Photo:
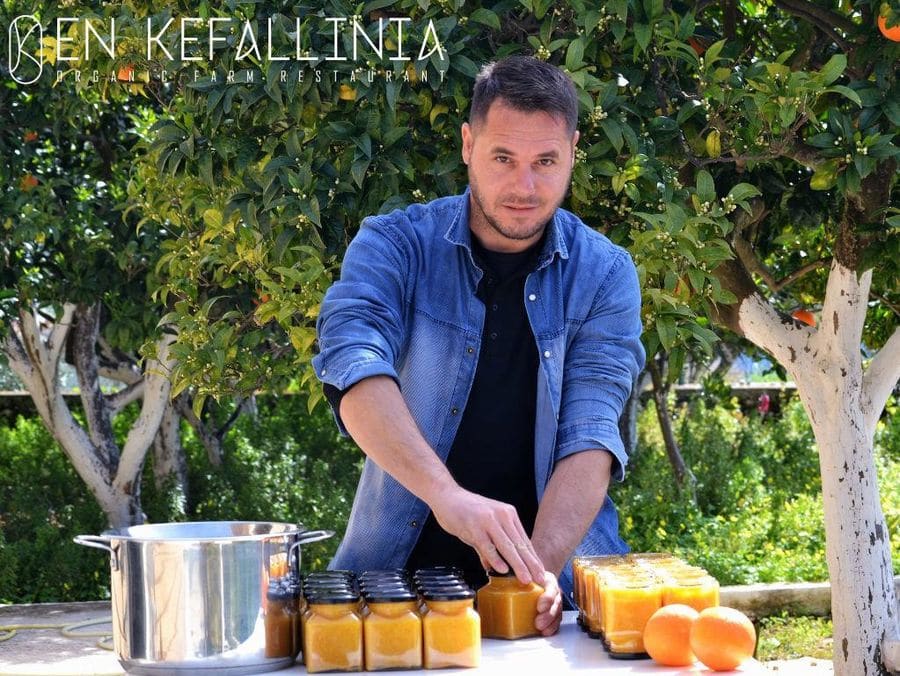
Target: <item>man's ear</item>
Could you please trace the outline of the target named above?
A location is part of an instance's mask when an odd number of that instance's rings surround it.
[[[577,129],[574,133],[572,141],[572,155],[571,159],[572,167],[574,167],[576,154],[576,149],[577,143],[580,137],[580,133]]]
[[[468,122],[464,122],[461,127],[462,145],[461,153],[464,164],[468,165],[472,152],[474,137],[471,126]]]

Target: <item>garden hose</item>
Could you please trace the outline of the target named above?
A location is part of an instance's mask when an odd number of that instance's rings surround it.
[[[63,637],[70,638],[101,637],[95,644],[99,647],[106,650],[113,650],[111,633],[107,631],[77,632],[78,629],[100,624],[108,624],[112,621],[110,617],[69,624],[28,624],[0,625],[0,642],[6,641],[17,635],[19,630],[59,629]]]

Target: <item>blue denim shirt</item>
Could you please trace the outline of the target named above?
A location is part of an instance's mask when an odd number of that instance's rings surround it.
[[[312,360],[318,378],[342,390],[365,378],[382,374],[396,379],[410,411],[424,437],[440,458],[446,462],[472,385],[479,354],[485,309],[475,292],[483,272],[473,261],[468,220],[469,189],[463,194],[365,219],[347,250],[339,279],[326,293],[317,322],[320,353]],[[640,299],[636,270],[628,254],[569,212],[558,208],[551,222],[537,268],[525,280],[524,301],[540,358],[535,427],[535,491],[540,502],[555,463],[566,456],[589,449],[608,449],[614,456],[613,479],[622,480],[627,459],[616,422],[646,357],[641,344]],[[429,507],[371,461],[366,459],[345,536],[331,565],[335,568],[359,570],[404,566],[429,513]],[[619,536],[616,509],[608,497],[575,554],[622,553],[628,548]],[[571,561],[559,580],[567,596],[572,588]],[[335,412],[341,432],[347,431]]]

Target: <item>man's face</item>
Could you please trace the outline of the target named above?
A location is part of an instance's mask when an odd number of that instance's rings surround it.
[[[485,119],[472,126],[465,122],[462,128],[462,158],[467,165],[471,192],[470,209],[470,228],[488,250],[510,252],[523,251],[540,239],[546,225],[564,198],[569,185],[578,133],[568,135],[564,120],[544,112],[524,112],[514,109],[498,98],[490,107]]]

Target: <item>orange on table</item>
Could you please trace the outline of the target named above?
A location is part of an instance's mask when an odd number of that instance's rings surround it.
[[[662,607],[651,616],[644,628],[643,641],[645,651],[658,663],[667,666],[689,666],[697,659],[690,647],[690,630],[699,613],[690,606],[682,604],[671,604]]]
[[[752,657],[756,643],[756,631],[750,619],[740,611],[733,608],[721,606],[703,609],[692,625],[690,631],[690,648],[701,662],[714,671],[728,671],[736,668],[746,660]]]

